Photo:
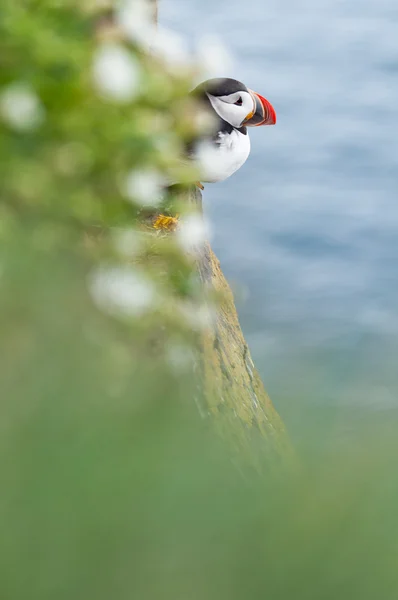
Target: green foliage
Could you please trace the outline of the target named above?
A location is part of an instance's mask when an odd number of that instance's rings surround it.
[[[172,75],[161,62],[147,58],[137,45],[124,45],[141,74],[139,88],[128,101],[103,96],[95,83],[93,68],[99,48],[109,43],[122,45],[102,22],[93,2],[5,1],[0,12],[0,350],[1,427],[0,446],[1,499],[0,504],[0,596],[6,600],[171,598],[180,599],[303,598],[390,600],[397,598],[397,490],[395,433],[380,428],[335,452],[330,459],[321,458],[319,440],[315,440],[300,472],[259,475],[233,465],[228,451],[212,432],[197,405],[200,401],[195,379],[197,331],[192,326],[201,291],[192,277],[191,265],[173,240],[137,228],[143,203],[125,192],[125,178],[131,171],[161,174],[174,170],[190,179],[179,163],[183,141],[191,135],[190,108],[184,99],[190,82],[187,73]],[[312,433],[304,427],[302,435],[312,439]],[[258,454],[264,452],[259,439]]]

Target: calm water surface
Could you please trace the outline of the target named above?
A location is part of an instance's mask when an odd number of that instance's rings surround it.
[[[308,406],[339,407],[360,416],[371,410],[395,412],[398,407],[398,7],[396,0],[252,0],[246,3],[239,0],[161,0],[161,22],[195,40],[206,34],[217,34],[231,51],[235,63],[225,75],[235,77],[270,99],[279,115],[277,127],[251,130],[252,152],[248,163],[225,183],[205,186],[205,204],[214,229],[213,245],[229,280],[237,285],[237,299],[242,325],[256,362],[274,402],[285,417]]]

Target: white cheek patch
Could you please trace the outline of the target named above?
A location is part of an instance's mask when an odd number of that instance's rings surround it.
[[[234,127],[240,128],[247,115],[252,109],[253,100],[247,92],[243,92],[240,94],[234,94],[230,96],[223,96],[219,97],[208,94],[207,95],[215,112],[225,121]],[[230,101],[236,96],[237,99],[242,96],[242,105],[237,105]]]

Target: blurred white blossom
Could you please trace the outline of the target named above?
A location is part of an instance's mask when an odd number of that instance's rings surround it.
[[[153,283],[141,273],[130,267],[124,266],[117,266],[113,267],[101,267],[92,272],[89,281],[89,291],[96,305],[103,311],[115,316],[125,316],[136,317],[140,316],[152,308],[155,301],[155,287]]]
[[[45,113],[44,108],[37,95],[31,87],[23,83],[18,82],[9,85],[2,93],[0,99],[0,112],[4,120],[12,127],[17,130],[24,131],[32,130],[38,127],[44,121]]]
[[[199,105],[193,118],[196,131],[201,134],[206,133],[217,131],[218,120],[216,114],[207,110],[203,110]]]
[[[197,331],[205,330],[212,327],[216,320],[217,313],[215,307],[206,302],[197,303],[186,301],[180,305],[180,313],[189,327]]]
[[[184,217],[176,233],[177,239],[181,247],[188,252],[194,252],[201,249],[209,236],[210,232],[208,223],[204,220],[203,216],[197,213],[193,213]]]
[[[165,178],[160,172],[153,168],[144,168],[130,171],[122,184],[123,188],[123,192],[131,202],[145,206],[157,206],[162,200],[164,193],[164,187],[166,183]]]
[[[131,53],[120,44],[112,43],[103,43],[98,48],[94,56],[93,71],[94,82],[96,87],[100,94],[109,99],[118,102],[123,103],[131,101],[140,91],[141,74],[139,64]]]
[[[185,371],[189,368],[193,367],[195,357],[194,356],[193,349],[189,346],[185,344],[181,343],[170,343],[167,347],[167,358],[170,365],[176,372],[181,372]]]
[[[220,172],[222,172],[225,168],[223,155],[219,151],[216,145],[207,140],[202,140],[196,144],[195,163],[199,171],[200,175],[199,179],[206,181],[217,181]]]
[[[218,77],[222,74],[225,74],[232,69],[233,61],[230,52],[218,37],[207,35],[200,38],[197,45],[196,54],[197,60],[202,71],[202,75],[206,78]]]
[[[186,39],[182,36],[171,30],[160,27],[158,27],[152,39],[151,44],[150,51],[165,63],[169,68],[187,70],[193,66],[192,56],[189,51]]]
[[[156,28],[155,22],[153,16],[153,8],[147,0],[120,0],[116,10],[116,22],[123,31],[130,41],[137,43],[145,47],[150,45],[152,39],[155,34]]]
[[[151,53],[164,62],[167,66],[177,69],[186,69],[192,67],[192,57],[189,52],[187,43],[183,36],[163,27],[155,25],[153,12],[153,8],[147,0],[121,0],[116,12],[116,20],[119,26],[124,32],[130,41],[140,45],[145,51]]]

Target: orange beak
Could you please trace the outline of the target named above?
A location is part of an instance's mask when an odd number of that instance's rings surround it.
[[[269,101],[259,94],[249,89],[249,91],[254,101],[254,108],[253,112],[248,115],[242,125],[247,126],[276,125],[276,114],[275,110],[272,105]]]

